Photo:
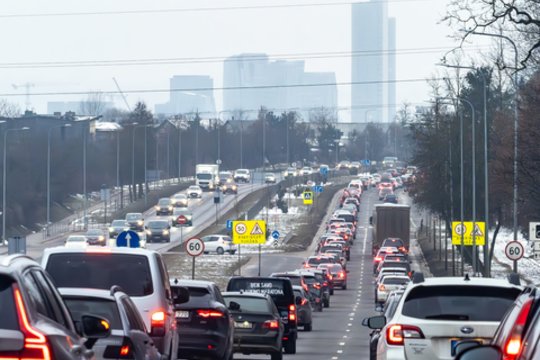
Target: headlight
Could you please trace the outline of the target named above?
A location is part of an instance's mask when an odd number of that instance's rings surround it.
[[[152,233],[150,230],[146,230],[146,234],[149,235],[153,234]]]
[[[114,230],[114,228],[112,227],[110,227],[108,228],[109,232],[113,232]]]
[[[174,207],[170,206],[168,207],[169,211],[172,211],[174,209],[172,208]]]
[[[155,206],[155,210],[159,210],[161,208],[159,206]]]
[[[139,226],[142,226],[144,222],[142,221],[144,220],[138,220],[137,223]]]
[[[169,230],[165,229],[164,231],[163,229],[163,235],[168,235],[169,234]]]
[[[235,190],[237,189],[237,186],[232,186],[232,189]]]
[[[104,236],[99,236],[98,239],[98,241],[104,241],[105,240]]]

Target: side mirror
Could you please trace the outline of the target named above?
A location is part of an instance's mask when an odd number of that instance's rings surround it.
[[[105,319],[101,317],[93,315],[82,315],[81,319],[82,329],[82,335],[89,339],[97,339],[104,338],[109,336],[111,331],[109,322]]]
[[[178,286],[174,286],[176,287],[172,287],[173,293],[173,303],[174,305],[178,305],[183,304],[189,301],[190,297],[189,291],[186,287]]]
[[[475,347],[465,350],[456,357],[456,360],[502,360],[502,352],[496,346],[490,345],[483,345],[481,346]]]
[[[296,296],[295,299],[295,303],[297,306],[301,305],[302,301],[302,298],[300,296]]]
[[[240,304],[236,303],[238,302],[231,301],[229,304],[228,309],[234,311],[239,311],[240,309]]]
[[[366,326],[371,329],[382,329],[386,324],[386,317],[382,315],[378,315],[380,316],[376,316],[363,319],[362,324],[364,326]]]

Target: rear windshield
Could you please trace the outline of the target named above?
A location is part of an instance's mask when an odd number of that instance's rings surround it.
[[[318,265],[324,263],[328,263],[333,262],[328,258],[324,258],[320,257],[322,258],[309,258],[308,260],[308,264],[311,265]]]
[[[46,270],[54,280],[57,287],[80,288],[89,288],[109,290],[114,285],[118,285],[130,296],[145,296],[153,293],[153,284],[148,260],[145,256],[128,254],[94,253],[66,253],[64,254],[51,254],[46,265]]]
[[[0,329],[11,330],[19,330],[17,315],[12,287],[13,280],[9,278],[4,276],[0,276],[0,317],[3,321],[0,321]]]
[[[340,214],[339,216],[338,214],[338,217],[343,219],[347,222],[354,222],[355,218],[353,215],[344,214]]]
[[[227,291],[239,291],[269,294],[275,302],[276,306],[282,308],[294,303],[294,297],[291,282],[289,279],[270,278],[231,278],[227,287]]]
[[[283,277],[288,278],[293,286],[295,285],[300,286],[302,285],[301,278],[300,276],[291,275],[285,274],[278,274],[272,276],[279,277]]]
[[[103,299],[81,298],[64,298],[64,301],[67,306],[72,318],[76,322],[81,323],[81,318],[83,314],[90,314],[100,316],[108,320],[111,327],[111,329],[119,330],[123,329],[118,309],[116,302]]]
[[[400,239],[396,239],[392,240],[388,239],[385,239],[383,242],[382,247],[395,247],[397,248],[402,247],[404,246],[404,242]]]
[[[435,319],[465,321],[500,321],[509,307],[520,293],[520,289],[484,286],[428,286],[430,287],[419,286],[411,291],[405,301],[403,307],[403,315],[416,318],[425,319]]]
[[[382,268],[398,268],[409,269],[410,267],[409,263],[402,261],[398,262],[394,261],[388,262],[385,261],[382,265]]]
[[[206,288],[194,287],[187,287],[190,296],[189,300],[186,304],[182,304],[182,307],[196,306],[202,303],[206,304],[213,300],[212,296]],[[180,288],[176,287],[170,287],[174,296],[175,290]]]
[[[386,277],[384,278],[383,279],[383,283],[389,285],[405,285],[409,283],[411,279],[405,278]]]
[[[267,300],[263,298],[255,298],[247,296],[223,296],[227,306],[228,308],[232,300],[240,305],[240,312],[248,312],[267,313],[271,313],[270,308]]]

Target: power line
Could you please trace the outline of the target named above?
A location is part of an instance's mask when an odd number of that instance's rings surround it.
[[[83,12],[69,12],[47,13],[13,14],[0,14],[0,18],[25,18],[48,17],[86,16],[117,15],[157,14],[166,13],[182,13],[197,12],[220,11],[255,10],[286,8],[302,8],[311,7],[334,6],[340,6],[356,4],[391,3],[418,2],[431,2],[434,0],[386,0],[382,1],[360,2],[329,2],[319,3],[297,4],[267,5],[234,6],[230,7],[212,7],[190,8],[151,9],[131,10],[117,10],[105,11]]]
[[[62,61],[24,62],[16,62],[0,63],[0,68],[52,68],[75,67],[97,67],[120,66],[158,65],[177,64],[210,63],[229,61],[237,62],[244,61],[290,60],[316,59],[348,57],[378,56],[387,55],[409,55],[433,53],[451,49],[448,47],[427,47],[425,48],[410,48],[387,50],[342,51],[332,52],[282,53],[284,54],[248,54],[240,56],[224,57],[226,56],[202,57],[164,58],[134,59],[98,60]],[[483,47],[473,47],[466,50],[477,51],[483,49]]]
[[[123,90],[122,93],[138,94],[143,93],[155,93],[178,92],[209,91],[242,90],[254,90],[280,88],[320,87],[325,86],[336,86],[359,85],[370,85],[388,83],[403,83],[426,82],[425,78],[420,79],[406,79],[396,80],[353,82],[316,83],[300,84],[272,85],[249,86],[209,88],[189,88],[167,89],[143,89]],[[96,93],[96,90],[90,91],[73,91],[47,92],[29,93],[30,96],[72,95],[86,95]],[[119,90],[108,90],[106,91],[97,91],[103,94],[113,95],[114,94],[120,94]],[[11,93],[0,93],[0,96],[7,97],[21,96],[21,94]],[[444,78],[436,78],[431,80],[444,80]]]

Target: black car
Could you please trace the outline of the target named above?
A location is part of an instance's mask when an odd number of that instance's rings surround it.
[[[284,325],[283,342],[283,347],[286,354],[296,354],[297,328],[297,315],[296,310],[297,300],[294,295],[292,285],[290,280],[286,278],[258,277],[231,277],[227,286],[227,292],[239,292],[239,291],[269,294],[274,302],[281,316],[281,319]],[[297,301],[302,301],[299,297]]]
[[[129,230],[130,227],[127,221],[119,219],[120,220],[113,220],[108,230],[109,230],[109,238],[113,239],[114,238],[115,238],[122,232]]]
[[[308,272],[313,274],[315,277],[318,283],[321,288],[322,292],[323,295],[322,300],[324,307],[329,307],[330,305],[330,286],[328,281],[327,280],[326,276],[327,270],[319,269],[308,269]],[[317,283],[314,285],[317,286]]]
[[[70,360],[93,359],[94,355],[92,351],[88,351],[98,339],[108,337],[111,332],[108,321],[101,317],[93,315],[88,312],[80,312],[82,321],[78,326],[74,323],[66,306],[49,276],[41,266],[29,257],[20,255],[0,256],[0,335],[0,359],[43,359]]]
[[[128,223],[131,230],[139,231],[143,231],[144,227],[144,218],[142,213],[127,213],[125,219]]]
[[[312,331],[313,327],[312,309],[309,298],[309,294],[305,291],[304,287],[293,285],[293,289],[295,296],[300,298],[301,300],[297,306],[298,322],[298,326],[302,326],[304,331]]]
[[[323,292],[322,285],[317,279],[313,273],[303,272],[302,274],[308,286],[308,290],[311,295],[313,300],[312,304],[315,311],[322,312],[324,307],[323,300],[323,296],[324,296]]]
[[[156,240],[170,242],[170,236],[171,226],[168,220],[152,220],[147,223],[147,226],[145,226],[146,232],[146,236],[147,242],[152,242]]]
[[[178,358],[188,358],[223,359],[227,360],[232,358],[234,334],[234,323],[219,288],[213,282],[193,280],[175,280],[170,282],[173,295],[178,287],[183,287],[188,289],[190,295],[189,302],[175,306],[175,315],[179,337]]]
[[[244,292],[228,292],[223,294],[228,307],[234,319],[234,352],[246,354],[270,354],[272,360],[282,360],[282,345],[284,337],[284,325],[281,318],[280,312],[277,308],[271,296],[267,294]]]
[[[155,207],[156,215],[172,215],[174,206],[172,200],[169,198],[162,198],[160,199],[159,199],[158,203]]]
[[[84,234],[86,237],[89,245],[107,246],[107,240],[106,235],[104,231],[99,229],[90,229]]]
[[[221,186],[221,190],[223,194],[237,194],[238,192],[238,185],[234,182],[227,182]]]

